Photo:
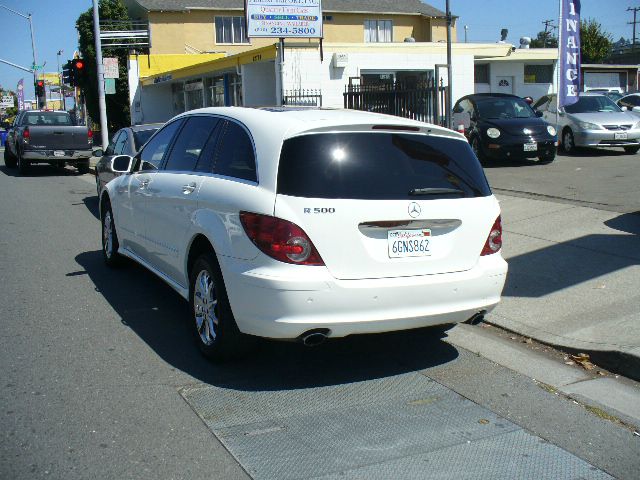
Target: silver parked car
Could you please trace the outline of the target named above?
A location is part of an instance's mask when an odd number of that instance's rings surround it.
[[[104,152],[100,149],[94,151],[94,156],[98,157],[102,157],[98,162],[95,168],[96,174],[96,188],[99,196],[104,185],[121,173],[113,172],[112,165],[112,160],[115,156],[122,155],[134,156],[146,142],[163,124],[148,124],[122,128],[113,135],[112,139],[107,148]]]
[[[630,112],[624,111],[609,98],[600,94],[581,93],[578,102],[570,106],[562,107],[556,113],[556,94],[548,95],[541,98],[534,104],[533,108],[543,113],[544,120],[555,125],[557,117],[557,127],[559,140],[565,152],[572,153],[576,147],[595,147],[599,148],[622,147],[628,154],[634,154],[640,150],[640,117]]]

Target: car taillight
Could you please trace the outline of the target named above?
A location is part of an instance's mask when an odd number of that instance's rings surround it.
[[[464,124],[460,124],[456,126],[456,131],[460,133],[465,134],[465,128]]]
[[[502,217],[498,216],[493,225],[491,229],[480,256],[490,255],[496,253],[501,249],[502,243],[502,235],[501,218]]]
[[[265,254],[275,259],[286,263],[302,265],[324,265],[323,261],[307,234],[298,226],[291,222],[270,216],[247,212],[240,212],[240,219],[246,233],[253,243]]]
[[[90,129],[88,129],[88,143],[91,144],[93,143],[93,131]]]
[[[27,144],[30,138],[30,132],[28,127],[25,127],[25,128],[22,133],[23,141]]]

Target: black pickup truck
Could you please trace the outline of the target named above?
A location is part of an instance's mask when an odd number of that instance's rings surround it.
[[[89,169],[89,160],[92,154],[93,132],[85,126],[75,126],[68,112],[62,111],[29,110],[18,113],[12,126],[8,132],[4,154],[5,166],[12,168],[18,167],[20,174],[27,174],[30,164],[41,163],[46,163],[63,168],[66,164],[75,166],[80,173],[87,173]]]

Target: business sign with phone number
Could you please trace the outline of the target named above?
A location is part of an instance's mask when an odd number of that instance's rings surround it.
[[[321,0],[246,0],[247,37],[302,38],[322,38],[322,15]]]

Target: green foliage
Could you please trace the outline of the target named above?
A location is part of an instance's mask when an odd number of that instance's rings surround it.
[[[594,18],[589,18],[581,21],[580,31],[581,49],[581,59],[582,63],[601,63],[610,53],[612,45],[612,36],[608,32],[604,32],[600,24]]]
[[[545,32],[542,31],[538,33],[536,38],[532,40],[530,47],[533,48],[545,48]],[[546,48],[557,48],[558,44],[558,39],[549,32],[546,32],[546,44]]]
[[[88,114],[95,121],[99,121],[99,110],[95,43],[93,31],[93,7],[81,14],[76,22],[76,27],[79,33],[79,51],[86,64],[85,78],[81,80],[79,85],[85,96]],[[102,57],[117,57],[119,61],[119,70],[120,78],[116,80],[116,94],[106,95],[107,118],[110,134],[121,128],[130,124],[130,117],[127,68],[127,60],[128,52],[126,48],[102,48]],[[108,20],[129,20],[127,9],[121,0],[99,0],[99,13],[101,21]]]

